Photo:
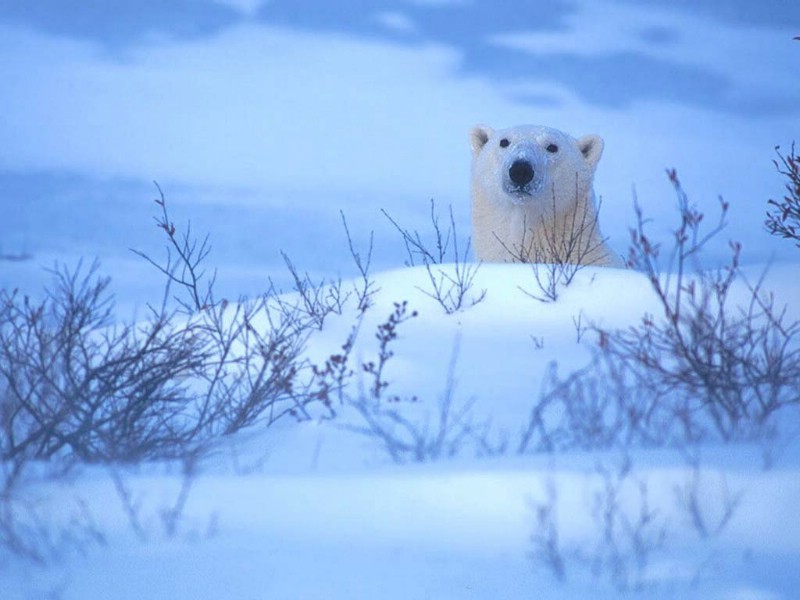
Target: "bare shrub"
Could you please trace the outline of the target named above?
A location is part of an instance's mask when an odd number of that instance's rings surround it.
[[[665,519],[655,510],[650,507],[648,487],[645,481],[630,482],[636,486],[638,500],[634,504],[634,511],[626,510],[622,503],[622,497],[631,475],[631,464],[626,460],[618,471],[597,467],[603,482],[603,489],[595,494],[593,513],[600,535],[592,555],[582,557],[590,564],[595,577],[608,576],[615,587],[621,591],[632,589],[641,590],[647,585],[649,568],[654,554],[663,549],[667,531]]]
[[[637,224],[632,233],[628,264],[646,274],[663,314],[643,316],[640,323],[624,331],[610,331],[591,325],[586,328],[599,336],[591,364],[562,378],[552,364],[520,437],[518,452],[564,452],[576,449],[588,450],[617,449],[626,457],[632,447],[671,447],[687,457],[691,472],[686,482],[675,487],[676,504],[680,515],[701,541],[718,536],[734,517],[742,494],[730,491],[723,476],[714,495],[701,482],[699,465],[691,450],[704,442],[754,440],[773,446],[779,431],[776,416],[800,405],[800,323],[790,321],[771,295],[764,292],[764,276],[755,283],[748,282],[739,268],[740,245],[732,243],[730,262],[721,269],[702,271],[701,250],[724,228],[728,205],[722,202],[719,220],[704,230],[704,215],[691,205],[673,170],[668,175],[677,193],[680,222],[674,233],[674,245],[665,251],[649,239],[642,210],[636,206]],[[651,585],[650,571],[655,558],[666,546],[668,528],[666,519],[651,506],[646,480],[634,480],[628,458],[619,469],[598,468],[603,487],[595,496],[592,510],[597,538],[589,551],[563,544],[557,527],[557,490],[549,489],[546,501],[534,506],[533,558],[561,581],[573,566],[587,566],[598,578],[607,579],[619,590],[641,590]],[[574,322],[580,336],[585,335],[580,321]]]
[[[529,416],[519,436],[516,452],[522,454],[576,450],[589,451],[615,448],[672,446],[685,443],[686,439],[674,414],[672,405],[657,391],[647,387],[630,370],[627,365],[601,352],[596,352],[591,362],[586,366],[564,376],[559,375],[556,363],[551,363],[546,370],[541,389],[530,410]]]
[[[637,206],[637,225],[632,234],[628,264],[645,272],[663,311],[661,318],[646,314],[639,325],[626,331],[611,332],[599,330],[602,351],[629,368],[654,394],[671,399],[675,416],[685,424],[685,433],[689,438],[715,434],[726,440],[742,437],[756,437],[762,433],[769,417],[782,407],[799,403],[800,396],[800,323],[787,321],[785,309],[777,307],[773,297],[762,290],[763,278],[753,285],[747,283],[739,268],[740,245],[732,242],[730,262],[720,270],[688,272],[703,246],[724,227],[727,204],[723,202],[719,223],[708,232],[702,231],[703,214],[690,204],[673,170],[669,175],[676,191],[681,221],[675,232],[675,243],[668,260],[668,269],[665,273],[660,266],[660,247],[650,241],[645,231],[645,220]],[[737,278],[745,282],[749,291],[745,306],[738,305],[731,297],[732,287]]]
[[[773,444],[777,425],[774,416],[781,409],[800,406],[800,323],[790,320],[771,294],[764,292],[764,277],[750,284],[739,268],[740,245],[732,243],[730,262],[721,269],[703,270],[700,255],[707,243],[724,229],[728,206],[722,201],[718,220],[706,229],[704,215],[689,200],[673,170],[668,175],[675,189],[680,220],[674,232],[673,245],[666,249],[652,242],[646,231],[646,219],[637,203],[637,225],[632,231],[627,265],[644,272],[661,307],[661,315],[644,315],[638,325],[617,332],[574,321],[579,338],[590,331],[599,336],[591,364],[562,378],[551,364],[516,447],[519,453],[637,447],[684,447],[707,440],[757,439]]]
[[[770,233],[792,241],[800,249],[800,156],[796,155],[794,143],[790,151],[786,156],[781,154],[779,146],[775,148],[778,158],[774,162],[776,169],[786,180],[785,186],[786,194],[782,200],[769,199],[768,204],[771,208],[767,212],[767,218],[764,224]]]
[[[166,276],[165,294],[160,306],[149,306],[148,317],[134,324],[120,324],[113,321],[114,305],[107,278],[98,276],[98,266],[53,269],[53,284],[39,303],[16,291],[0,290],[0,461],[10,474],[3,479],[1,543],[9,550],[35,559],[33,548],[42,547],[43,534],[22,526],[36,521],[35,514],[19,512],[25,508],[24,472],[33,461],[43,461],[65,470],[78,463],[124,463],[168,459],[197,462],[221,437],[260,423],[269,424],[286,415],[309,419],[309,405],[320,402],[309,390],[308,364],[302,355],[309,328],[308,322],[291,313],[275,312],[268,295],[251,302],[216,301],[213,291],[213,277],[207,278],[202,265],[210,250],[206,238],[200,243],[191,236],[189,227],[182,235],[172,222],[163,194],[156,200],[161,212],[155,223],[167,235],[167,258],[163,265],[138,252]],[[175,529],[180,511],[165,512],[164,527]],[[69,528],[52,533],[59,539],[79,534]],[[189,491],[188,486],[176,506],[181,507]]]
[[[308,394],[308,383],[301,383],[300,373],[310,369],[302,354],[313,326],[320,327],[325,315],[314,302],[318,292],[307,288],[307,296],[292,306],[276,296],[273,289],[254,301],[230,303],[226,300],[217,301],[213,293],[213,280],[205,282],[197,274],[201,262],[207,255],[205,242],[199,246],[186,233],[180,247],[188,250],[178,252],[181,271],[190,271],[193,275],[188,281],[180,280],[191,299],[202,298],[194,307],[200,314],[186,322],[186,327],[209,345],[209,358],[195,379],[199,420],[195,429],[200,436],[212,440],[221,435],[227,435],[260,422],[270,424],[285,414],[308,419],[307,405],[316,400]],[[170,221],[164,197],[162,193],[157,201],[163,210],[163,216],[156,224],[168,235],[168,244],[177,249],[175,225]],[[302,287],[309,280],[290,267]],[[170,274],[170,263],[163,267],[150,260],[163,273]],[[198,290],[205,283],[205,292],[201,295]]]
[[[408,301],[394,302],[394,309],[385,322],[379,325],[375,336],[379,343],[378,360],[366,362],[362,366],[364,372],[371,376],[373,382],[370,388],[370,396],[378,402],[384,397],[383,393],[389,384],[383,377],[384,368],[388,362],[394,355],[394,351],[390,349],[390,344],[397,339],[397,326],[419,315],[415,310],[408,314]]]
[[[448,381],[448,386],[440,398],[433,419],[427,418],[421,420],[406,416],[403,405],[411,403],[423,403],[418,399],[396,399],[393,404],[380,403],[367,396],[360,397],[352,401],[352,405],[363,419],[364,425],[345,425],[348,430],[377,440],[393,461],[397,463],[434,461],[455,456],[461,452],[468,441],[472,440],[475,435],[475,430],[470,421],[471,402],[456,408],[454,401],[454,391]]]
[[[37,459],[63,458],[84,461],[135,460],[184,452],[193,435],[191,428],[179,425],[192,402],[185,383],[188,377],[199,374],[211,355],[207,342],[190,327],[176,325],[161,314],[143,325],[111,326],[113,303],[107,291],[109,280],[96,277],[96,264],[85,273],[54,270],[54,286],[38,305],[16,292],[0,291],[0,310],[2,314],[0,332],[0,388],[4,389],[1,458],[7,460],[20,455]]]
[[[598,238],[598,217],[602,202],[598,203],[597,210],[592,210],[590,203],[579,203],[584,209],[571,212],[564,223],[560,222],[557,216],[555,190],[553,190],[550,218],[541,217],[536,231],[542,233],[537,237],[533,237],[532,225],[524,221],[522,227],[523,232],[521,241],[510,248],[497,237],[513,262],[530,264],[538,292],[531,292],[520,286],[520,290],[527,295],[542,302],[557,301],[560,288],[570,285],[576,274],[586,267],[594,263],[598,252],[603,252],[606,239]]]
[[[27,498],[24,493],[15,490],[14,499],[0,499],[0,546],[8,550],[15,555],[42,567],[62,560],[68,555],[74,553],[85,554],[90,547],[107,544],[106,538],[95,522],[86,504],[82,502],[76,502],[66,522],[54,523],[46,507],[38,506],[35,501]],[[3,561],[0,556],[0,567]]]
[[[599,336],[591,364],[562,378],[553,364],[546,373],[543,386],[520,437],[518,452],[564,451],[577,448],[585,450],[635,446],[682,447],[709,439],[773,439],[775,432],[772,417],[778,410],[800,402],[800,323],[790,321],[771,295],[763,292],[763,279],[749,285],[738,267],[740,246],[733,244],[730,263],[722,270],[698,271],[699,251],[723,227],[727,206],[723,203],[720,219],[708,233],[700,229],[704,216],[690,205],[674,173],[669,174],[678,194],[681,221],[674,235],[675,245],[667,257],[668,271],[661,266],[661,249],[646,236],[644,216],[637,206],[637,228],[633,230],[629,264],[644,271],[663,310],[663,316],[644,315],[639,324],[623,331],[609,331],[591,325],[586,328]],[[744,306],[733,299],[734,283],[744,292]],[[575,323],[581,337],[583,327]]]
[[[547,499],[543,502],[532,502],[531,507],[534,511],[536,521],[531,540],[533,547],[531,558],[536,562],[541,564],[554,575],[557,580],[563,583],[566,579],[566,563],[568,558],[560,540],[558,517],[558,493],[554,482],[550,479],[546,484]]]
[[[430,216],[433,229],[433,249],[428,246],[418,231],[411,232],[403,228],[385,211],[382,211],[403,237],[408,257],[406,266],[415,266],[418,262],[425,266],[431,287],[427,289],[419,288],[423,293],[437,301],[448,315],[475,305],[487,296],[485,288],[476,294],[472,292],[474,279],[481,264],[468,263],[471,242],[469,238],[462,253],[459,249],[459,243],[452,206],[449,207],[449,223],[446,230],[441,225],[432,199]],[[449,269],[444,263],[450,263]]]
[[[357,307],[358,311],[363,314],[366,310],[372,306],[373,302],[372,298],[379,290],[370,276],[370,269],[373,250],[374,232],[370,231],[369,245],[365,255],[356,250],[353,238],[350,232],[344,213],[340,211],[343,227],[345,232],[349,250],[351,257],[359,275],[357,282],[353,284],[353,290],[356,296],[358,302]]]
[[[623,455],[621,463],[611,468],[598,464],[595,469],[600,485],[593,495],[588,511],[594,523],[590,538],[582,544],[562,541],[558,517],[558,490],[552,480],[547,481],[546,500],[533,504],[535,524],[531,539],[533,546],[531,557],[561,582],[566,581],[568,572],[587,571],[598,581],[606,581],[619,591],[641,591],[652,586],[651,575],[654,560],[666,549],[668,519],[651,505],[649,488],[646,480],[635,478],[629,456]]]
[[[395,303],[393,312],[378,328],[376,336],[379,342],[378,360],[362,363],[362,369],[371,379],[368,392],[362,388],[359,396],[346,400],[361,418],[363,425],[349,423],[343,426],[348,430],[377,440],[393,461],[398,463],[431,461],[457,455],[470,443],[478,455],[503,453],[506,449],[500,444],[493,444],[489,439],[489,424],[476,425],[472,418],[473,402],[457,403],[455,396],[455,368],[458,353],[456,344],[448,369],[445,389],[439,398],[432,417],[430,412],[426,412],[425,401],[417,397],[403,398],[395,394],[386,394],[389,383],[384,377],[384,368],[394,354],[389,345],[397,338],[397,326],[416,316],[416,312],[407,313],[407,304]]]
[[[175,285],[189,297],[187,299],[177,295],[173,297],[187,314],[191,314],[204,308],[213,302],[213,288],[216,277],[216,271],[208,278],[203,264],[211,251],[208,234],[200,241],[192,235],[191,222],[187,223],[185,230],[178,236],[178,231],[169,214],[168,207],[164,194],[158,183],[154,183],[159,195],[154,201],[160,208],[160,214],[154,217],[157,227],[167,235],[166,255],[163,264],[151,258],[147,253],[134,249],[130,250],[148,262],[166,277],[165,299],[169,294],[171,286]]]
[[[358,278],[354,281],[350,290],[344,288],[344,284],[341,278],[331,279],[322,278],[318,281],[313,281],[308,273],[301,273],[285,252],[281,253],[292,280],[294,294],[286,295],[269,279],[268,305],[279,310],[284,319],[320,330],[324,327],[325,319],[331,314],[342,315],[350,298],[355,295],[358,313],[363,313],[373,304],[373,295],[379,291],[369,273],[373,249],[373,234],[371,233],[367,252],[364,256],[355,247],[344,213],[340,213],[351,257],[358,273]]]
[[[573,373],[564,381],[558,381],[553,370],[550,391],[545,397],[546,402],[557,401],[558,409],[561,413],[560,419],[554,423],[549,433],[550,443],[565,449],[575,448],[585,450],[606,449],[626,442],[630,437],[634,404],[628,397],[623,374],[609,369],[604,369],[597,363],[592,363],[592,373]]]
[[[147,490],[136,490],[132,469],[137,469],[128,465],[109,465],[108,472],[131,528],[140,541],[147,542],[159,537],[169,539],[181,536],[191,540],[214,535],[216,523],[213,513],[206,522],[191,523],[184,513],[193,486],[199,473],[199,455],[190,455],[179,460],[177,465],[180,469],[180,478],[176,489],[158,501],[148,498]]]
[[[294,392],[304,337],[286,326],[260,333],[253,324],[257,308],[223,303],[205,308],[202,319],[183,320],[160,314],[141,324],[116,326],[109,323],[113,305],[106,293],[107,279],[93,279],[96,266],[86,274],[56,271],[56,285],[41,304],[32,304],[28,298],[0,290],[3,324],[0,328],[0,374],[3,388],[1,456],[6,461],[20,455],[32,458],[88,462],[124,461],[181,457],[211,442],[215,436],[231,433],[265,418],[269,422],[290,411],[302,408],[304,402]]]
[[[701,539],[705,539],[717,536],[724,530],[734,515],[743,496],[741,492],[731,493],[724,474],[720,474],[719,481],[720,497],[711,500],[716,510],[709,510],[707,506],[710,494],[707,485],[703,485],[701,479],[701,471],[699,461],[692,459],[691,464],[692,471],[691,475],[684,484],[675,487],[675,494],[678,505],[687,517],[692,527]]]
[[[448,260],[448,252],[454,231],[452,226],[445,231],[439,226],[439,216],[435,209],[435,201],[431,200],[430,218],[433,229],[433,241],[426,241],[418,231],[411,232],[401,226],[382,208],[382,212],[402,236],[407,254],[406,266],[416,266],[420,264],[445,264]],[[449,212],[452,216],[452,206]]]
[[[565,540],[561,528],[564,521],[559,519],[559,498],[564,495],[550,476],[545,481],[546,496],[543,500],[530,503],[534,516],[531,559],[562,583],[575,573],[588,572],[599,582],[607,582],[619,592],[654,590],[665,584],[657,575],[659,558],[666,558],[675,547],[669,545],[681,524],[697,536],[698,548],[714,552],[713,541],[723,532],[735,515],[743,495],[742,491],[731,492],[724,474],[719,474],[716,481],[702,471],[697,457],[686,457],[689,469],[684,482],[674,485],[674,504],[653,505],[652,499],[661,495],[651,493],[648,476],[636,472],[630,455],[624,450],[617,459],[595,465],[594,490],[586,510],[594,526],[582,540]],[[692,578],[686,583],[692,586],[705,568],[702,558],[697,564],[686,563]]]
[[[581,309],[577,316],[573,316],[572,319],[573,325],[575,326],[576,336],[576,343],[580,344],[584,334],[588,331],[589,327],[583,322],[583,310]]]
[[[42,567],[61,560],[71,553],[85,553],[90,546],[106,544],[106,539],[95,522],[85,502],[79,499],[70,504],[66,503],[67,512],[61,523],[56,523],[50,513],[52,507],[48,506],[47,497],[42,497],[27,484],[34,478],[27,472],[30,465],[23,457],[18,456],[11,460],[0,461],[0,569],[4,566],[5,558],[2,549]],[[44,478],[60,480],[63,484],[65,477],[63,469],[56,469],[51,473],[44,474]]]
[[[349,297],[349,293],[342,291],[341,280],[334,282],[328,282],[324,279],[318,282],[313,282],[308,273],[300,273],[297,268],[285,252],[280,252],[293,281],[294,296],[286,298],[282,297],[282,293],[270,279],[270,288],[268,293],[274,306],[279,307],[284,315],[292,319],[301,320],[322,331],[326,317],[332,313],[341,314],[345,303]]]
[[[338,401],[338,406],[345,404],[345,391],[355,372],[350,362],[352,352],[362,322],[363,312],[361,312],[357,321],[341,348],[341,352],[332,354],[326,358],[325,363],[321,366],[312,364],[313,380],[311,395],[322,403],[330,412],[332,417],[336,415],[336,411],[333,406],[334,396]],[[366,304],[361,307],[366,310]],[[380,374],[376,379],[380,381]]]

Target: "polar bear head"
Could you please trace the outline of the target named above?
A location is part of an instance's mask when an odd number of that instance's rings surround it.
[[[523,125],[495,131],[489,127],[478,125],[471,131],[471,143],[473,155],[473,192],[479,191],[487,201],[517,205],[546,204],[566,208],[567,203],[576,198],[585,198],[590,194],[595,170],[603,151],[604,143],[601,137],[592,134],[576,139],[561,131],[543,126]]]
[[[613,264],[617,262],[599,232],[593,188],[594,174],[604,148],[603,139],[595,134],[576,139],[561,131],[543,126],[523,125],[497,131],[480,125],[473,128],[470,135],[472,151],[472,200],[473,244],[477,258],[486,261],[510,261],[595,264]]]

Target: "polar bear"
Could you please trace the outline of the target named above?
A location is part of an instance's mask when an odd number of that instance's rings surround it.
[[[604,147],[603,139],[595,134],[576,139],[561,131],[543,126],[523,125],[497,131],[479,124],[471,130],[472,162],[472,209],[473,243],[478,260],[619,266],[621,261],[606,244],[599,230],[593,187],[593,177]]]

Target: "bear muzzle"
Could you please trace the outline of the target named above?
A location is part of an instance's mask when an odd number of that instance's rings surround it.
[[[535,195],[541,190],[544,181],[544,173],[542,169],[537,170],[535,166],[536,163],[529,158],[523,156],[515,158],[505,170],[504,181],[504,188],[506,192],[512,196],[515,200],[523,202]]]
[[[525,160],[516,160],[509,169],[509,177],[512,183],[520,188],[523,188],[529,184],[534,178],[535,172],[533,167],[529,161]]]

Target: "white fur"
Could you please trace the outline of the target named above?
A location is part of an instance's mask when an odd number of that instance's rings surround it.
[[[599,229],[593,189],[593,177],[604,147],[603,139],[595,134],[576,139],[558,130],[540,126],[524,125],[498,131],[485,126],[477,126],[471,131],[472,160],[472,216],[474,249],[478,260],[498,262],[520,260],[543,262],[562,262],[616,266],[620,264],[620,260],[605,243]],[[565,251],[571,239],[573,251]],[[526,181],[529,176],[530,182],[521,187],[520,181]],[[516,162],[516,173],[512,168]]]

